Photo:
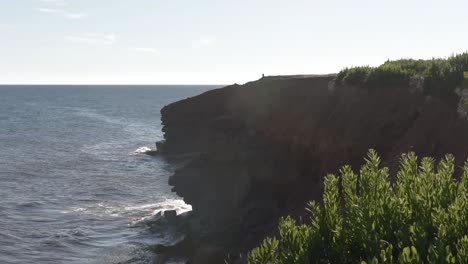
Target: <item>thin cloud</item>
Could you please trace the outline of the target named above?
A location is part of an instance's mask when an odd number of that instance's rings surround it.
[[[88,32],[77,35],[71,35],[66,37],[66,40],[73,42],[86,44],[91,45],[110,45],[114,44],[117,40],[117,37],[113,34],[105,34],[91,33]]]
[[[155,55],[156,55],[160,53],[159,50],[152,48],[145,48],[141,47],[137,47],[132,49],[139,52],[151,53]]]
[[[46,8],[40,7],[42,8],[36,8],[36,10],[44,13],[55,14],[66,18],[73,19],[79,19],[89,16],[85,13],[79,13],[69,12],[64,10],[52,8]]]
[[[41,11],[39,12],[50,13],[58,13],[61,11],[57,9],[43,8],[38,8],[35,10]]]

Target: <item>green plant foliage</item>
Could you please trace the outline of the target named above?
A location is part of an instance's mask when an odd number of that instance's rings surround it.
[[[362,86],[366,84],[368,76],[370,75],[373,70],[373,68],[369,66],[364,66],[362,67],[356,67],[344,69],[343,71],[338,74],[338,79],[339,81],[342,76],[342,81],[347,84],[355,86]]]
[[[280,220],[278,238],[267,238],[261,245],[250,252],[248,256],[248,264],[267,264],[288,263],[296,264],[319,263],[468,263],[468,162],[463,169],[463,175],[460,181],[454,181],[454,157],[448,154],[436,166],[433,158],[423,158],[420,162],[414,153],[402,154],[400,162],[400,168],[395,181],[390,181],[388,168],[380,166],[380,158],[374,150],[370,150],[358,174],[354,173],[350,166],[344,166],[340,171],[340,176],[326,175],[324,182],[323,203],[309,202],[308,209],[311,213],[310,222],[298,224],[293,218],[287,217]]]
[[[361,87],[373,88],[389,86],[409,85],[412,78],[421,78],[424,82],[424,93],[436,96],[449,100],[457,100],[454,90],[458,87],[462,86],[467,77],[463,74],[468,71],[468,53],[461,54],[452,56],[446,59],[416,60],[408,59],[404,59],[392,61],[388,61],[377,67],[368,67],[370,66],[346,68],[338,73],[336,79],[337,83],[345,85]]]
[[[468,88],[468,72],[464,72],[463,89],[464,88]]]

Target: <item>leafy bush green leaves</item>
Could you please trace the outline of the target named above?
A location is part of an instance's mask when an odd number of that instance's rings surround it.
[[[414,78],[421,79],[424,81],[423,88],[425,94],[430,94],[444,99],[451,100],[456,100],[455,88],[464,86],[465,77],[464,73],[468,71],[468,53],[461,54],[452,56],[446,59],[416,60],[408,59],[404,59],[392,61],[388,61],[378,67],[362,66],[358,67],[346,68],[338,73],[336,79],[337,83],[351,86],[372,88],[390,86],[405,85],[409,85]]]
[[[313,201],[307,206],[312,215],[308,224],[298,224],[291,217],[281,218],[279,226],[279,239],[267,238],[261,245],[250,252],[248,256],[248,264],[284,263],[295,263],[299,264],[314,263],[468,263],[468,163],[465,163],[463,176],[459,182],[453,180],[454,169],[454,157],[448,154],[435,166],[433,158],[423,158],[418,165],[418,159],[414,153],[403,154],[400,161],[400,168],[395,183],[390,182],[388,168],[380,167],[380,159],[374,150],[370,150],[359,173],[355,175],[350,166],[344,166],[340,171],[340,176],[326,175],[324,182],[323,204],[320,205]]]

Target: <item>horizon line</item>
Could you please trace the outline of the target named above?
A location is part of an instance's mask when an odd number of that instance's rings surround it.
[[[39,84],[9,84],[5,83],[7,84],[0,83],[0,86],[223,86],[232,85],[230,84]]]

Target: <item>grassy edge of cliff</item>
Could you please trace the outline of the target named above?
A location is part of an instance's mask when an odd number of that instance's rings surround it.
[[[408,86],[421,91],[425,94],[440,98],[450,103],[457,103],[460,97],[459,89],[468,88],[468,52],[459,54],[453,55],[446,58],[433,58],[428,60],[402,59],[393,61],[389,60],[376,67],[366,66],[361,66],[345,68],[338,73],[335,80],[336,85],[344,85],[372,89],[377,89],[390,86]]]

